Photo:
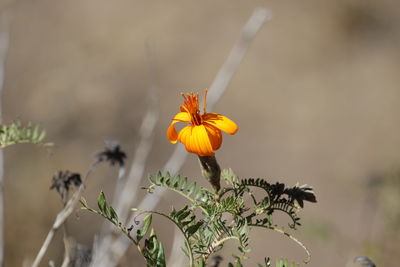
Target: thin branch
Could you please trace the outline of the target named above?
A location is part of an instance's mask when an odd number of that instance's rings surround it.
[[[268,10],[261,8],[256,8],[248,21],[245,25],[238,40],[235,44],[228,57],[216,76],[210,87],[208,95],[207,104],[208,109],[211,110],[222,95],[229,83],[248,49],[251,42],[254,38],[256,34],[269,16]],[[119,236],[113,243],[109,245],[109,249],[103,258],[103,266],[107,266],[111,267],[116,266],[122,256],[124,255],[130,244],[128,240],[123,236]],[[177,146],[169,159],[163,168],[163,172],[169,171],[173,176],[179,171],[186,159],[188,154],[182,146]],[[154,209],[161,199],[166,189],[160,189],[152,195],[148,194],[141,202],[138,207],[139,210],[147,209],[150,210]],[[130,217],[130,221],[133,221],[135,214]],[[174,247],[172,251],[178,251]]]
[[[32,267],[38,267],[44,256],[55,234],[60,227],[72,213],[75,209],[85,189],[85,185],[89,176],[93,171],[99,162],[95,161],[90,167],[87,172],[81,184],[78,189],[67,203],[63,210],[59,212],[52,226],[52,227],[47,236],[32,265]]]
[[[64,252],[64,258],[61,267],[68,267],[70,264],[72,257],[71,253],[73,249],[73,244],[72,240],[68,238],[67,232],[66,230],[65,223],[62,228],[63,228],[63,234]]]
[[[274,226],[261,225],[253,224],[249,224],[248,226],[265,228],[268,229],[273,230],[277,232],[286,236],[303,248],[307,255],[307,258],[302,261],[306,264],[310,262],[311,258],[311,254],[305,245],[300,241],[289,233],[282,229],[278,227]]]
[[[72,258],[73,244],[73,238],[68,236],[67,226],[67,222],[66,220],[62,226],[63,237],[64,249],[64,258],[61,267],[68,267],[70,264]],[[62,199],[64,209],[67,203],[68,193],[67,191],[67,194],[63,195],[65,196],[65,199]]]
[[[4,83],[5,75],[5,63],[7,55],[9,44],[9,26],[11,19],[11,11],[8,7],[1,13],[0,30],[0,125],[2,122],[2,100]],[[0,149],[0,266],[4,266],[4,196],[3,192],[4,180],[4,159],[3,150]]]

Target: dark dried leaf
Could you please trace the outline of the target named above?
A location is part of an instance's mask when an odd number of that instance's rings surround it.
[[[99,162],[106,161],[110,163],[113,166],[117,164],[121,167],[124,167],[126,156],[127,158],[126,153],[122,151],[118,142],[114,141],[106,141],[106,146],[105,150],[96,154],[95,156]]]
[[[303,208],[304,206],[304,201],[307,201],[315,203],[317,202],[316,197],[313,191],[313,188],[306,185],[299,186],[297,185],[292,188],[287,189],[283,192],[288,195],[292,202],[293,201],[297,201],[299,205]]]
[[[64,203],[67,199],[68,194],[69,190],[72,185],[76,187],[80,186],[82,182],[81,177],[79,173],[73,173],[67,170],[68,171],[57,171],[57,173],[53,176],[52,180],[52,184],[50,188],[51,189],[56,189],[56,190],[60,195]]]

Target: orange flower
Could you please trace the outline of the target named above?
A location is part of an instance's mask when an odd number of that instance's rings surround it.
[[[220,148],[222,141],[222,137],[221,130],[229,134],[235,134],[239,127],[230,119],[222,115],[214,113],[206,113],[206,103],[207,89],[204,96],[204,112],[201,116],[199,108],[198,94],[182,94],[184,101],[183,105],[180,106],[180,111],[172,120],[167,132],[167,136],[171,143],[175,143],[178,141],[184,144],[188,152],[194,153],[203,156],[214,156],[214,151]],[[174,124],[178,122],[183,122],[189,124],[178,133],[176,132]]]

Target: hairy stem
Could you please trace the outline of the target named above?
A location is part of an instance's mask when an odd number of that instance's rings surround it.
[[[249,224],[249,226],[266,228],[269,229],[273,230],[288,237],[289,238],[299,245],[299,246],[303,248],[307,255],[307,258],[304,260],[302,261],[306,264],[309,263],[311,259],[311,255],[309,251],[305,245],[300,241],[296,238],[284,230],[278,227],[274,226],[261,225],[253,224]]]
[[[221,188],[220,184],[221,170],[219,165],[215,157],[216,156],[199,156],[199,160],[201,169],[202,176],[207,179],[207,180],[212,186],[216,195],[218,195],[218,193]]]

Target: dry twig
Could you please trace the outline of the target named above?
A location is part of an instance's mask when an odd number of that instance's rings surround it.
[[[9,26],[11,18],[10,8],[6,8],[1,14],[0,29],[0,125],[2,122],[2,99],[4,83],[5,73],[5,63],[7,55],[9,44]],[[4,179],[4,157],[3,152],[0,148],[0,266],[4,266],[4,197],[3,193]]]
[[[78,189],[67,203],[64,208],[64,209],[59,212],[47,236],[32,265],[32,267],[37,267],[42,260],[50,244],[53,239],[55,234],[58,230],[64,223],[68,217],[72,214],[80,200],[85,189],[85,185],[89,176],[95,168],[99,162],[95,161],[91,166],[84,177],[81,184]]]

